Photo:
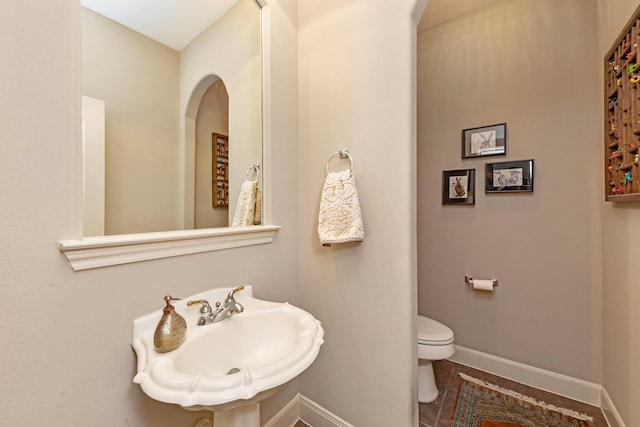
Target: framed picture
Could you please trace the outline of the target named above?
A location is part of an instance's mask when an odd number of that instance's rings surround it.
[[[500,155],[506,155],[506,123],[462,130],[462,159],[485,156]]]
[[[443,171],[442,186],[442,204],[465,205],[475,205],[475,169],[465,169],[463,170],[457,170]]]
[[[487,163],[485,170],[485,193],[502,192],[533,192],[534,176],[534,159],[526,160],[492,163]]]

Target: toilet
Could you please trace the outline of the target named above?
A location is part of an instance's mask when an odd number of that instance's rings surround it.
[[[440,322],[424,316],[418,315],[417,323],[418,371],[418,399],[420,403],[428,403],[434,401],[438,395],[438,390],[436,386],[432,362],[435,360],[441,360],[451,357],[455,352],[453,341],[454,341],[454,335],[452,330]]]

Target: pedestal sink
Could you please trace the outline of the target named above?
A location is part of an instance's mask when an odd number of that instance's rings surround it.
[[[259,427],[259,404],[286,382],[296,377],[313,363],[323,342],[324,332],[319,321],[307,312],[288,303],[276,303],[253,298],[252,285],[245,285],[244,290],[235,295],[236,300],[244,306],[244,311],[220,322],[202,326],[197,325],[200,314],[197,306],[187,308],[186,301],[205,299],[212,303],[223,300],[234,287],[218,288],[188,297],[174,303],[175,310],[187,320],[187,334],[184,343],[177,349],[167,353],[158,353],[153,346],[153,333],[162,313],[162,309],[134,320],[132,344],[137,356],[137,372],[133,380],[150,397],[161,402],[177,404],[188,410],[209,410],[215,412],[215,427]]]

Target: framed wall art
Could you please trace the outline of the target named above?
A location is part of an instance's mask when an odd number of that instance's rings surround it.
[[[494,163],[487,163],[485,169],[485,193],[512,192],[533,192],[534,176],[534,159],[528,160],[513,161]]]
[[[462,130],[462,159],[485,156],[502,155],[506,155],[506,123],[467,129]]]
[[[443,171],[442,180],[442,205],[475,205],[475,169],[464,169],[462,170],[457,170]]]

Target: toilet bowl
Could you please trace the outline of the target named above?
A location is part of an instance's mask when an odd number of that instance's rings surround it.
[[[453,331],[442,323],[427,317],[418,315],[417,324],[418,370],[418,400],[422,403],[428,403],[434,401],[438,395],[438,390],[436,386],[432,362],[436,360],[441,360],[451,357],[455,352],[453,343],[454,339]]]

